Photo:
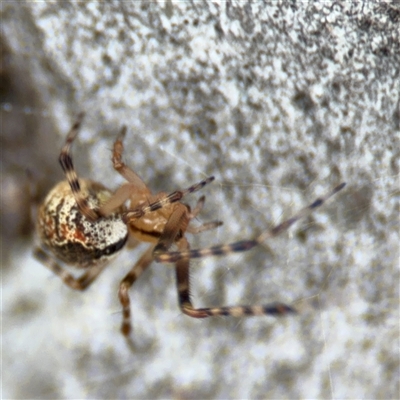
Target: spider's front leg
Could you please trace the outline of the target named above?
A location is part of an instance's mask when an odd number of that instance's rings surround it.
[[[190,298],[189,263],[190,259],[188,257],[179,259],[176,263],[176,274],[179,304],[182,312],[191,317],[196,318],[204,318],[212,316],[231,316],[235,317],[250,316],[273,315],[283,315],[289,313],[296,313],[295,309],[283,303],[273,303],[265,305],[237,306],[230,306],[206,308],[194,308]],[[177,242],[179,251],[187,254],[189,251],[189,244],[186,238],[184,237]]]
[[[189,274],[190,260],[189,256],[183,256],[176,261],[176,273],[179,304],[183,312],[188,315],[195,318],[202,318],[219,315],[228,315],[238,317],[246,315],[263,315],[268,314],[279,315],[291,312],[295,312],[294,308],[284,304],[276,303],[263,306],[233,306],[225,307],[203,308],[195,309],[192,304],[190,298],[190,289]],[[175,209],[171,215],[157,244],[154,249],[153,254],[157,259],[160,254],[169,254],[168,251],[172,244],[176,243],[178,247],[178,253],[186,255],[190,253],[189,243],[184,235],[191,217],[191,215],[188,211],[187,207],[178,202]],[[182,236],[178,238],[179,232],[182,232]]]
[[[122,217],[124,222],[128,223],[133,220],[139,219],[148,214],[160,209],[169,204],[175,203],[179,202],[182,198],[188,194],[195,192],[203,188],[207,184],[212,182],[215,178],[211,176],[193,185],[186,189],[182,190],[175,191],[162,197],[162,198],[150,204],[145,206],[141,206],[127,211],[123,213]]]
[[[344,188],[345,182],[336,187],[323,197],[318,198],[312,203],[295,214],[295,215],[272,228],[267,230],[254,239],[240,241],[229,244],[215,246],[203,249],[191,250],[187,241],[183,236],[178,242],[178,251],[173,252],[169,252],[167,247],[157,246],[154,251],[155,260],[160,262],[169,263],[176,263],[176,271],[179,301],[182,311],[189,316],[196,318],[204,318],[209,316],[222,315],[228,315],[237,317],[255,315],[263,315],[267,314],[276,315],[281,315],[296,312],[294,308],[288,305],[280,303],[274,303],[266,305],[256,306],[238,306],[207,308],[195,309],[190,300],[189,271],[189,262],[191,258],[198,258],[210,256],[220,256],[235,252],[240,252],[247,251],[260,244],[269,238],[275,237],[285,231],[300,219],[308,215],[323,204],[331,197]]]
[[[342,183],[337,186],[326,195],[316,199],[313,203],[305,207],[288,219],[273,227],[261,233],[260,235],[253,239],[243,240],[233,243],[214,246],[202,249],[195,249],[193,250],[187,249],[179,251],[169,252],[158,252],[155,255],[155,261],[163,263],[173,263],[181,259],[200,258],[212,256],[221,256],[236,252],[242,252],[247,251],[262,243],[268,239],[278,236],[290,228],[294,224],[301,219],[311,214],[316,209],[324,204],[329,198],[333,196],[345,187],[346,183]]]

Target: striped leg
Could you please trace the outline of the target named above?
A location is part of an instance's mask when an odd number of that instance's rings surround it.
[[[176,191],[166,195],[162,198],[155,202],[147,206],[143,207],[136,208],[123,213],[123,222],[128,223],[133,219],[137,219],[142,217],[146,214],[153,212],[159,209],[168,204],[174,203],[179,201],[186,195],[197,191],[203,188],[207,184],[213,181],[215,178],[211,176],[193,185],[188,188],[181,191]]]
[[[92,283],[107,265],[107,263],[99,264],[89,267],[86,272],[82,274],[79,278],[76,278],[61,267],[53,257],[41,248],[37,246],[34,250],[33,254],[36,259],[58,276],[66,285],[75,290],[83,291]]]
[[[69,184],[78,206],[83,215],[91,221],[95,221],[98,217],[97,213],[89,207],[85,198],[82,193],[78,177],[74,169],[72,158],[70,154],[70,148],[78,133],[84,114],[80,113],[76,121],[71,128],[71,129],[67,136],[66,141],[62,149],[59,157],[59,161],[64,172],[67,180]]]
[[[153,259],[153,246],[151,246],[141,257],[138,261],[121,282],[118,295],[121,305],[122,305],[123,319],[121,326],[121,331],[124,336],[127,337],[129,336],[132,329],[131,322],[131,313],[130,300],[128,292],[130,288],[134,283],[151,263]]]
[[[277,236],[291,227],[295,222],[311,213],[317,208],[324,204],[327,200],[338,192],[344,188],[345,184],[344,182],[336,187],[326,195],[317,199],[311,204],[301,210],[292,217],[286,220],[274,227],[262,233],[254,239],[250,240],[244,240],[224,245],[219,245],[203,249],[190,250],[186,249],[182,251],[160,253],[155,254],[155,261],[165,263],[174,263],[181,259],[200,258],[210,256],[220,256],[235,252],[240,252],[247,251],[260,244],[270,238]]]
[[[223,307],[201,308],[195,309],[192,304],[190,297],[189,266],[189,258],[180,258],[176,263],[176,274],[179,304],[182,312],[191,317],[196,318],[204,318],[212,316],[231,316],[235,317],[250,316],[273,315],[283,315],[289,313],[296,313],[295,309],[287,305],[280,303],[276,303],[260,306],[229,306]],[[183,253],[187,253],[189,250],[189,245],[186,239],[184,237],[177,242],[179,250]]]

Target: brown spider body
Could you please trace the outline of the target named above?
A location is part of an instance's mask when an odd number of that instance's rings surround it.
[[[291,227],[295,222],[311,213],[344,187],[344,183],[337,186],[326,195],[319,198],[287,220],[251,239],[202,249],[191,250],[186,234],[196,234],[222,225],[221,221],[212,221],[199,226],[192,226],[191,222],[200,212],[204,205],[205,197],[201,196],[193,210],[181,201],[183,197],[201,189],[207,184],[213,181],[215,177],[210,177],[186,189],[167,194],[163,193],[153,194],[138,175],[122,162],[124,128],[114,144],[112,160],[114,169],[124,177],[127,182],[113,192],[98,183],[77,177],[70,153],[70,147],[77,134],[83,115],[82,113],[70,130],[60,154],[59,160],[66,177],[66,181],[62,181],[52,189],[40,207],[38,213],[37,230],[41,245],[34,250],[35,257],[57,275],[70,287],[77,290],[83,290],[91,284],[110,261],[127,243],[148,242],[150,246],[127,274],[121,282],[118,295],[122,308],[123,317],[121,331],[127,338],[131,330],[131,311],[129,295],[129,289],[147,267],[154,261],[175,264],[179,305],[183,313],[195,318],[202,318],[218,315],[238,317],[260,315],[282,315],[296,312],[293,307],[280,303],[255,306],[236,306],[205,308],[194,308],[191,301],[189,275],[190,259],[211,256],[219,256],[235,252],[247,251],[268,239],[277,236]],[[85,270],[77,279],[61,266],[60,262]],[[170,252],[172,246],[176,247],[177,251]],[[125,207],[125,202],[129,202],[129,208]]]

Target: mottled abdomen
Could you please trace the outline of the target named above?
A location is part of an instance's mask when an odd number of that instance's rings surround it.
[[[67,181],[61,181],[49,193],[40,208],[38,213],[37,228],[42,244],[60,260],[64,262],[81,268],[85,268],[102,260],[107,261],[122,248],[126,242],[128,233],[127,228],[121,217],[121,212],[125,209],[121,207],[108,217],[100,217],[94,221],[90,221],[80,212],[73,194]],[[112,193],[102,185],[86,179],[80,179],[79,182],[83,193],[90,208],[97,209],[111,197]]]

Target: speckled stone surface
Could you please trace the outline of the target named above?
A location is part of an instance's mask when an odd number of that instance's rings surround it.
[[[2,105],[2,398],[193,399],[399,398],[399,77],[400,51],[398,35],[400,7],[397,3],[365,4],[352,2],[281,4],[230,2],[169,2],[151,3],[110,1],[106,3],[2,3],[3,90]],[[217,181],[204,190],[208,200],[200,221],[223,219],[224,225],[214,231],[190,238],[193,248],[251,237],[290,215],[344,180],[348,187],[311,216],[302,221],[285,234],[248,253],[192,262],[193,299],[196,305],[262,304],[272,301],[292,302],[301,312],[297,317],[193,320],[181,314],[178,307],[173,267],[155,263],[131,289],[135,348],[129,349],[119,333],[121,314],[117,296],[118,284],[145,247],[124,252],[85,293],[75,293],[30,256],[34,239],[23,239],[19,233],[27,197],[21,178],[28,167],[43,193],[62,176],[57,160],[59,148],[76,114],[83,110],[87,114],[73,153],[78,173],[115,189],[122,181],[109,161],[112,143],[123,123],[128,127],[124,160],[155,190],[172,191],[214,174]],[[192,195],[187,201],[194,204],[198,196]]]

